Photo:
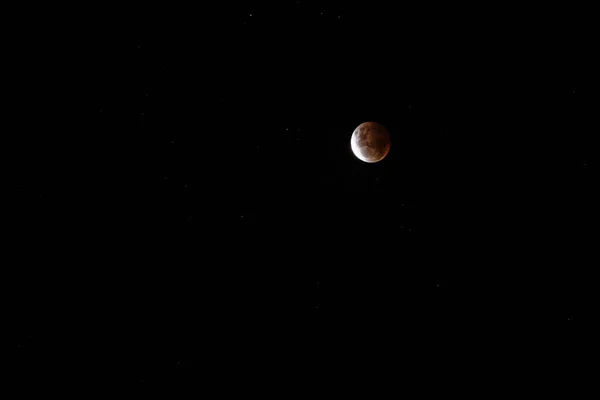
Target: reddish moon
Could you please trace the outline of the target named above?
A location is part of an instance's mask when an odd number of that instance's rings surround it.
[[[391,141],[390,136],[386,128],[382,125],[376,122],[364,122],[357,127],[354,131],[351,138],[351,148],[355,156],[362,161],[369,163],[379,162],[385,158],[389,152],[391,145]]]

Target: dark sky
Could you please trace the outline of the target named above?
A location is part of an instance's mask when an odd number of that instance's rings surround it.
[[[109,23],[94,25],[94,36],[37,37],[39,45],[25,71],[38,79],[18,101],[43,112],[24,111],[16,149],[22,160],[15,186],[20,211],[10,246],[17,251],[9,301],[16,317],[17,376],[25,387],[35,382],[191,392],[202,398],[234,398],[262,393],[330,398],[360,390],[367,394],[413,391],[448,393],[481,384],[485,394],[502,383],[535,382],[527,367],[535,362],[540,376],[550,372],[569,377],[550,365],[575,366],[585,348],[580,340],[596,318],[590,305],[598,301],[591,269],[592,144],[591,91],[587,75],[591,58],[582,27],[569,14],[541,12],[527,15],[498,10],[479,10],[365,2],[358,4],[285,1],[277,5],[237,4],[207,5],[198,10],[143,10],[136,19],[136,36],[118,36]],[[350,135],[365,120],[386,125],[393,142],[388,157],[376,164],[361,163],[350,151]],[[55,377],[49,370],[61,370],[71,378]]]

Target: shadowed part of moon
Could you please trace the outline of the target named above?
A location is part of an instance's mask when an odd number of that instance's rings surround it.
[[[391,144],[390,135],[384,126],[375,122],[365,122],[358,126],[353,133],[351,139],[351,148],[356,157],[365,162],[371,163],[378,162],[385,158],[390,150]]]

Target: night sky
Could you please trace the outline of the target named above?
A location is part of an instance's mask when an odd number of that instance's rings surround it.
[[[591,219],[594,154],[591,91],[587,75],[592,55],[581,24],[562,12],[522,14],[496,10],[368,3],[286,1],[277,4],[227,3],[186,10],[146,9],[135,18],[136,35],[117,35],[108,21],[93,24],[94,35],[57,34],[61,39],[40,35],[25,73],[36,77],[15,103],[21,123],[15,132],[18,173],[10,191],[18,201],[7,212],[15,227],[8,242],[7,289],[16,381],[22,388],[81,387],[84,391],[117,388],[148,393],[164,390],[171,398],[185,392],[201,399],[268,398],[344,398],[356,393],[367,399],[419,394],[494,393],[524,383],[568,392],[586,377],[578,369],[591,349],[584,343],[597,319]],[[384,124],[392,138],[390,154],[380,163],[366,164],[352,154],[349,140],[354,129],[367,120]]]

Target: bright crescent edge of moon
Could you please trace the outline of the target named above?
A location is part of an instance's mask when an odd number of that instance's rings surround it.
[[[357,138],[357,131],[355,130],[352,135],[351,138],[351,148],[355,156],[361,160],[361,161],[369,163],[373,163],[377,161],[370,161],[363,156],[359,146],[358,147]]]

